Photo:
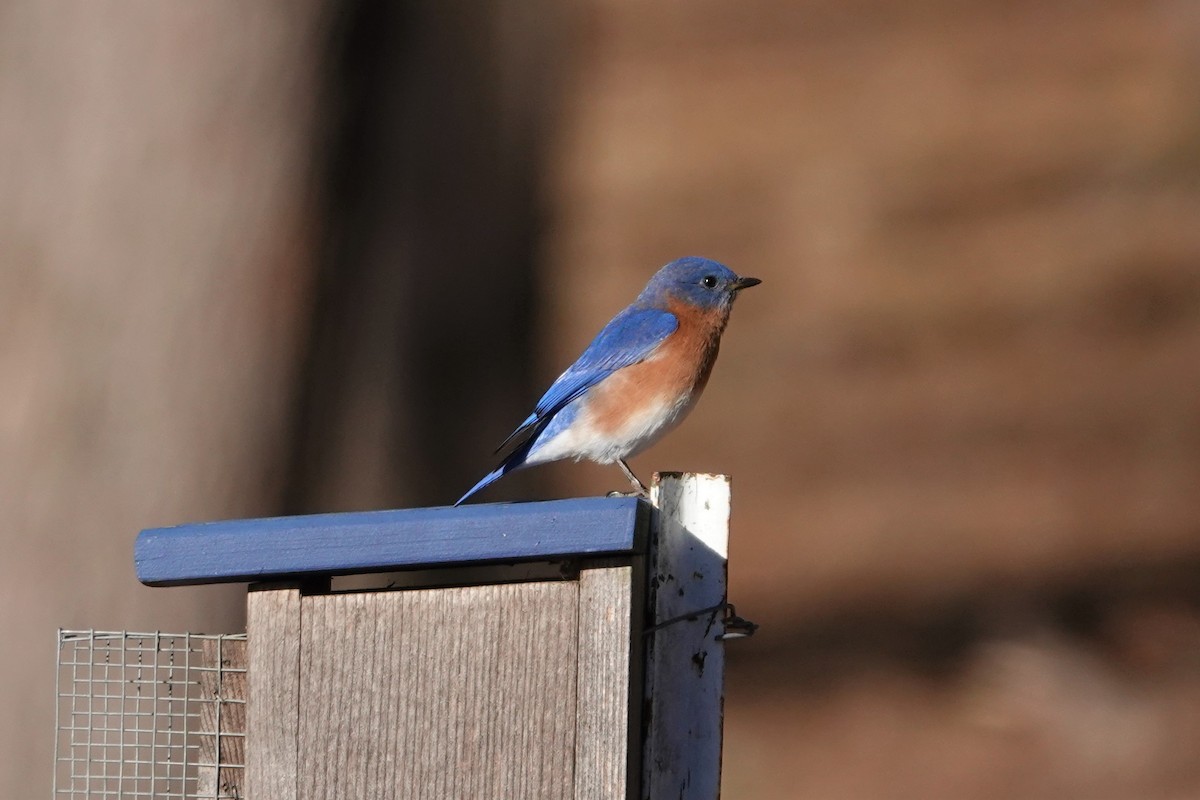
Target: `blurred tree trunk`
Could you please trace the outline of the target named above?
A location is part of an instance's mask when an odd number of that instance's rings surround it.
[[[554,80],[557,22],[547,3],[267,4],[27,4],[0,9],[0,309],[0,641],[9,657],[0,662],[0,709],[26,726],[0,726],[0,797],[39,796],[49,784],[54,688],[50,654],[55,627],[229,631],[241,626],[242,587],[154,590],[137,585],[130,547],[139,528],[199,519],[452,500],[488,465],[488,444],[519,419],[530,399],[528,358],[538,207],[538,173]]]
[[[132,568],[132,540],[139,528],[196,519],[269,513],[278,509],[293,382],[311,300],[312,237],[310,148],[314,126],[313,88],[322,38],[318,3],[174,4],[170,3],[8,4],[0,12],[0,455],[0,704],[0,797],[47,797],[51,774],[54,628],[58,627],[225,631],[241,626],[242,587],[154,590],[137,585]]]
[[[210,631],[239,630],[241,588],[150,590],[133,579],[131,541],[139,528],[194,519],[271,512],[277,507],[293,379],[311,296],[310,154],[319,13],[315,2],[215,5],[103,4],[16,4],[0,12],[0,286],[0,605],[0,703],[6,722],[0,726],[0,797],[48,796],[51,765],[55,626]]]

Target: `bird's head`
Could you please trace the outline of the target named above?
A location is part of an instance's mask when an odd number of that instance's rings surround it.
[[[685,257],[673,261],[661,268],[651,279],[639,297],[639,301],[648,305],[661,305],[671,298],[704,309],[727,309],[741,290],[762,283],[758,278],[741,277],[720,263],[702,257]]]

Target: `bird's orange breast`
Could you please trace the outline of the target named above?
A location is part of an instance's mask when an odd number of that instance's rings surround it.
[[[674,300],[668,303],[668,310],[678,319],[678,328],[660,344],[655,353],[642,362],[620,370],[589,392],[588,417],[597,432],[603,434],[617,434],[643,417],[662,415],[668,419],[682,406],[689,405],[704,389],[718,354],[720,337],[728,320],[728,309],[702,309]]]

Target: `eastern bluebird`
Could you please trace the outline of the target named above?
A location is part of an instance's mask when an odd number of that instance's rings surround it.
[[[639,494],[646,495],[648,489],[631,471],[625,459],[644,450],[681,422],[696,403],[708,380],[735,297],[741,290],[761,283],[759,279],[739,276],[718,262],[698,257],[684,257],[661,268],[632,303],[609,322],[572,366],[560,375],[529,415],[495,452],[517,443],[508,455],[459,500],[456,505],[515,469],[568,458],[618,464]]]

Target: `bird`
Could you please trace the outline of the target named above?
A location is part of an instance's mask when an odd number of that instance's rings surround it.
[[[556,379],[531,412],[495,452],[511,448],[496,468],[483,477],[455,503],[455,507],[514,470],[564,459],[589,460],[602,464],[617,463],[633,488],[631,495],[648,497],[648,488],[631,470],[626,460],[647,448],[679,424],[693,408],[708,381],[734,301],[742,290],[762,283],[756,278],[739,276],[720,262],[690,255],[661,266],[632,303],[611,319],[574,363]]]

